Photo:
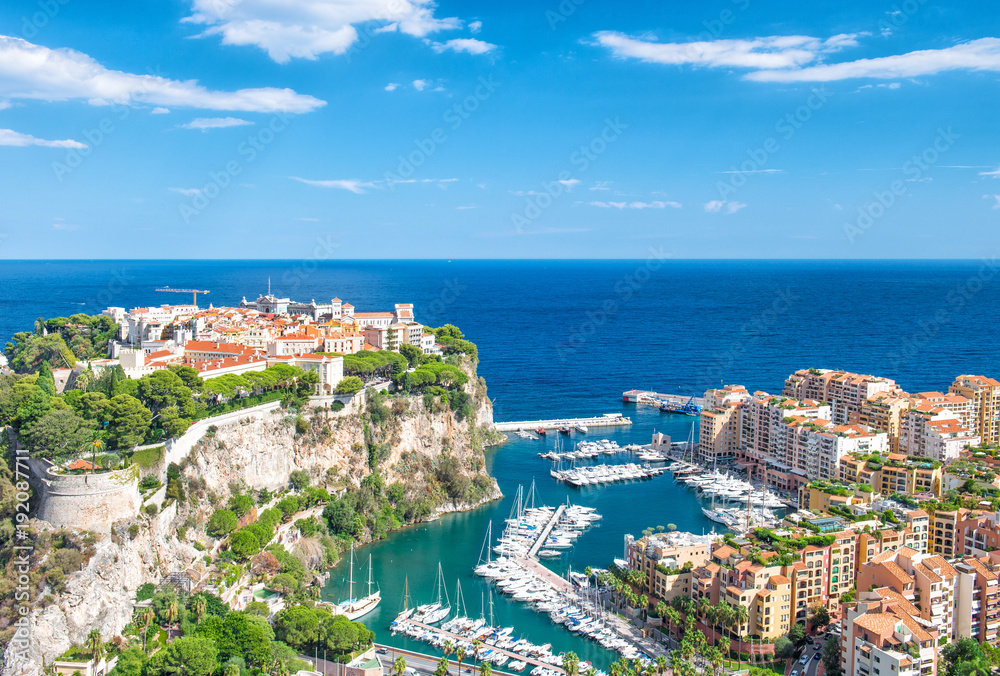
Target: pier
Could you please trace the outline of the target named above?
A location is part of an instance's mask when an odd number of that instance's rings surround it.
[[[605,414],[599,417],[577,418],[504,422],[495,422],[495,429],[501,432],[512,432],[520,430],[555,429],[562,427],[573,428],[577,423],[589,427],[604,427],[627,426],[633,424],[630,419],[619,414],[614,414]]]
[[[682,405],[691,400],[691,403],[704,407],[705,402],[703,397],[695,397],[673,394],[659,393],[654,391],[634,390],[623,392],[622,398],[625,403],[648,404],[655,404],[660,400]]]
[[[551,518],[542,529],[539,536],[532,545],[529,550],[527,555],[528,559],[534,559],[556,524],[566,509],[566,504],[560,504]]]

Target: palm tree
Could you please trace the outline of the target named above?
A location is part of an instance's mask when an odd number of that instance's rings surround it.
[[[749,616],[748,608],[742,605],[734,606],[735,623],[741,630],[743,626],[748,620]]]
[[[447,657],[442,657],[437,666],[434,672],[433,672],[435,676],[448,676],[449,672],[449,663]]]
[[[177,620],[179,613],[179,609],[177,600],[174,596],[167,604],[164,610],[168,623],[173,624]]]
[[[609,676],[623,676],[620,665],[616,661],[609,666]]]
[[[479,639],[475,639],[472,644],[473,648],[473,654],[477,669],[478,667],[479,657],[482,645],[482,641]]]
[[[456,660],[458,663],[458,672],[459,676],[461,676],[462,670],[462,663],[466,656],[466,652],[463,647],[459,646],[455,652]]]
[[[395,659],[392,667],[392,671],[395,676],[403,676],[407,665],[404,656],[400,656]]]
[[[88,634],[86,642],[86,648],[91,654],[92,658],[95,663],[100,661],[104,654],[104,644],[99,630],[93,629]]]
[[[442,650],[444,653],[446,659],[450,657],[450,656],[454,651],[455,647],[451,640],[449,640],[444,643]]]
[[[992,672],[992,667],[989,661],[981,655],[971,660],[964,661],[955,666],[958,676],[989,676]]]
[[[492,667],[490,662],[484,662],[480,668],[480,676],[492,676]]]
[[[192,609],[196,617],[196,622],[200,622],[200,621],[206,612],[207,608],[207,601],[204,595],[200,594],[197,594],[192,597]]]
[[[731,646],[731,642],[729,638],[723,636],[719,638],[717,644],[724,656],[728,658],[730,653]]]
[[[579,658],[576,653],[571,651],[566,653],[563,658],[562,666],[567,676],[576,676],[579,672]]]
[[[644,594],[639,597],[639,603],[644,615],[644,619],[648,618],[648,612],[649,600],[647,595]]]
[[[655,667],[658,675],[662,676],[663,672],[668,668],[668,662],[666,657],[662,654],[657,656],[654,661]]]

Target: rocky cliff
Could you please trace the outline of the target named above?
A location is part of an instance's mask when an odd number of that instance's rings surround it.
[[[180,463],[191,500],[179,505],[174,502],[154,517],[141,516],[116,523],[111,533],[102,536],[87,566],[68,580],[65,591],[47,605],[32,612],[30,645],[24,651],[13,641],[5,652],[2,676],[38,676],[43,667],[74,644],[82,644],[91,628],[99,628],[105,640],[121,632],[132,617],[135,589],[147,582],[157,583],[170,572],[204,569],[203,554],[176,536],[178,526],[187,525],[187,540],[203,539],[203,526],[208,514],[227,499],[234,490],[284,489],[293,470],[307,470],[315,483],[334,491],[357,485],[374,469],[387,485],[399,481],[410,491],[431,492],[432,474],[442,457],[449,457],[460,474],[478,487],[474,500],[464,500],[435,489],[433,515],[470,507],[501,496],[495,481],[485,472],[484,447],[500,439],[492,427],[492,407],[483,381],[475,377],[474,365],[468,365],[471,378],[464,388],[472,403],[463,414],[451,410],[439,397],[369,397],[363,393],[342,410],[332,411],[329,400],[317,400],[301,413],[280,409],[260,415],[248,415],[211,428]]]

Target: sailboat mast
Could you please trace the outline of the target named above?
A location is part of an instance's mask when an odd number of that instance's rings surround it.
[[[372,557],[370,553],[369,560],[368,583],[368,595],[371,596],[372,576]]]
[[[350,557],[349,590],[349,597],[352,601],[354,600],[353,591],[353,568],[354,556],[353,558],[354,550],[352,543]]]

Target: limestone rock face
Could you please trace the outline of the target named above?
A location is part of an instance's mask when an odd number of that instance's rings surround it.
[[[307,470],[315,481],[334,473],[339,483],[358,485],[369,472],[369,452],[366,443],[366,424],[371,439],[371,424],[359,413],[365,402],[359,401],[336,414],[319,403],[301,414],[307,430],[296,431],[296,416],[280,409],[233,419],[213,427],[189,450],[182,464],[184,477],[197,481],[216,498],[216,505],[202,503],[179,514],[174,503],[150,519],[144,515],[116,522],[111,533],[103,534],[87,567],[68,578],[66,589],[50,606],[34,610],[28,647],[7,646],[1,676],[40,676],[43,667],[74,644],[82,644],[91,629],[98,628],[105,640],[121,633],[132,617],[135,590],[145,582],[158,583],[167,573],[199,568],[204,554],[176,538],[176,528],[192,516],[203,518],[229,496],[231,485],[272,490],[285,487],[293,470]],[[476,379],[472,368],[467,390],[473,401],[473,415],[459,422],[453,412],[437,404],[428,408],[420,397],[390,399],[386,404],[391,413],[377,431],[382,455],[377,463],[387,485],[395,481],[420,485],[428,468],[445,452],[455,457],[466,477],[486,476],[482,446],[496,440],[490,403],[482,381]],[[475,504],[446,503],[435,508],[432,519],[446,512],[472,508],[502,495],[493,480],[488,495]],[[140,526],[137,536],[131,537],[127,528],[137,522]]]

